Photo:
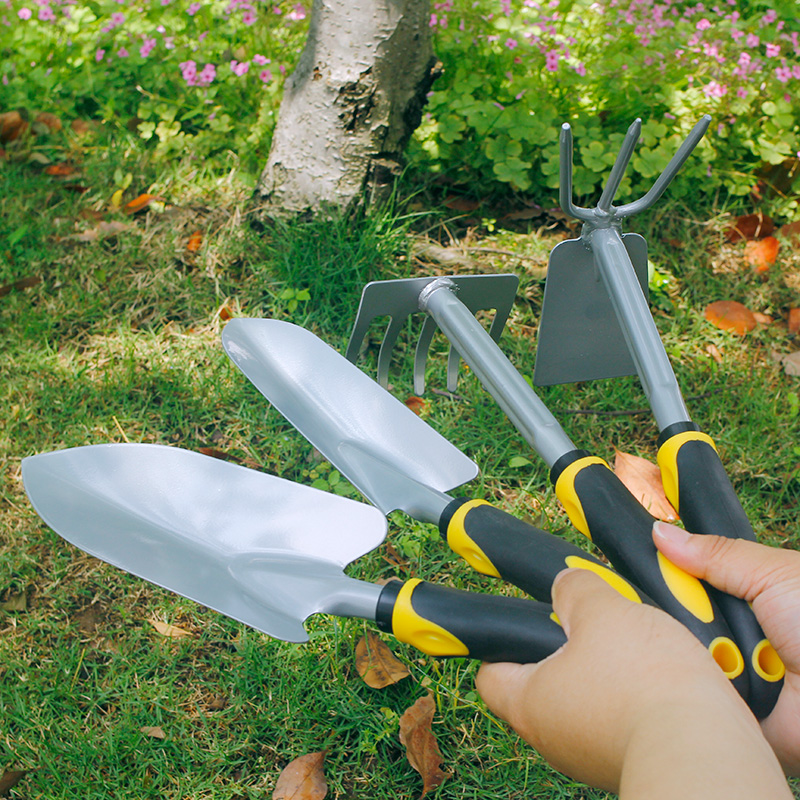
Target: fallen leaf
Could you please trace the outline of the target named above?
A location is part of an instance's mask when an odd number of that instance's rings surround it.
[[[28,770],[5,770],[0,777],[0,797],[5,797],[11,789],[21,781],[23,777],[27,774]]]
[[[417,396],[410,396],[404,401],[406,406],[416,414],[420,415],[427,412],[429,409],[429,404],[427,400]]]
[[[24,133],[28,126],[28,122],[23,117],[19,111],[11,111],[0,114],[0,142],[6,143],[16,140]]]
[[[63,162],[61,163],[55,164],[45,167],[44,172],[49,175],[61,177],[70,176],[76,172],[72,166]]]
[[[217,315],[221,321],[226,322],[234,316],[234,309],[232,309],[228,301],[227,301],[221,305],[217,311]]]
[[[101,221],[96,228],[85,231],[78,234],[71,235],[65,238],[83,242],[90,242],[114,236],[124,231],[132,229],[131,225],[118,221],[113,221],[109,222]]]
[[[800,238],[800,220],[796,220],[796,221],[783,225],[778,232],[781,237],[791,239]]]
[[[764,314],[759,312],[753,312],[753,316],[758,324],[767,325],[771,324],[773,322],[773,318],[769,315]]]
[[[217,711],[225,709],[228,705],[228,698],[223,695],[215,695],[210,698],[206,705],[209,711]]]
[[[110,201],[111,208],[118,209],[121,207],[123,193],[123,189],[117,189],[112,195]]]
[[[40,112],[35,119],[35,123],[39,123],[49,129],[50,131],[55,132],[62,130],[62,124],[60,118],[49,112]]]
[[[708,305],[705,310],[705,318],[718,328],[742,335],[752,330],[756,327],[757,322],[752,312],[744,305],[735,301],[717,301]]]
[[[282,771],[278,778],[272,796],[273,800],[323,800],[327,793],[327,785],[323,767],[326,751],[322,751],[301,756],[290,762]]]
[[[84,135],[90,132],[92,126],[88,121],[80,119],[75,119],[71,121],[70,126],[74,133],[80,136]]]
[[[410,674],[406,666],[396,658],[389,647],[373,632],[369,631],[366,636],[362,637],[356,645],[355,653],[356,657],[355,662],[357,671],[367,685],[376,689],[381,689],[397,683]]]
[[[528,220],[536,218],[543,214],[543,209],[539,206],[534,206],[508,213],[501,217],[502,220],[515,221]]]
[[[22,290],[36,285],[42,282],[42,276],[31,276],[0,287],[0,297],[8,294],[13,290]]]
[[[141,732],[148,736],[159,739],[165,739],[166,735],[162,728],[158,726],[144,726],[140,728]]]
[[[442,784],[451,775],[441,770],[442,757],[431,727],[435,709],[435,705],[432,695],[429,693],[404,712],[399,721],[400,731],[400,741],[405,747],[408,760],[412,767],[423,777],[423,790],[420,798],[424,797],[428,792]]]
[[[194,636],[191,632],[176,626],[154,619],[149,619],[148,621],[156,630],[161,635],[168,638],[184,638]]]
[[[620,451],[615,448],[615,455],[614,472],[620,480],[641,504],[645,508],[654,516],[662,521],[673,522],[677,520],[678,516],[673,507],[666,498],[658,466],[644,458]]]
[[[81,632],[88,635],[96,632],[99,623],[102,619],[102,609],[98,604],[93,604],[80,611],[74,618]]]
[[[782,357],[781,361],[786,375],[791,376],[800,376],[800,351],[797,351]]]
[[[436,262],[446,266],[472,266],[473,260],[460,249],[455,247],[443,247],[432,242],[423,242],[414,246],[412,250],[413,255],[422,260]]]
[[[712,343],[706,346],[706,351],[711,358],[718,364],[722,363],[722,356],[718,348]]]
[[[725,234],[728,241],[733,242],[739,241],[743,239],[751,240],[771,235],[775,228],[773,220],[769,217],[760,212],[754,214],[744,215],[736,218],[730,227],[726,230]]]
[[[788,316],[788,330],[791,335],[796,335],[800,330],[800,308],[790,308]]]
[[[196,231],[190,236],[186,246],[186,249],[190,252],[197,252],[200,248],[202,244],[203,236],[202,231]]]
[[[130,214],[134,214],[146,208],[154,202],[163,202],[163,198],[153,194],[145,193],[128,202],[123,208],[124,212]]]
[[[463,212],[470,212],[479,208],[482,201],[454,195],[449,197],[444,201],[444,205],[451,210]]]
[[[773,236],[769,236],[763,239],[754,241],[748,241],[745,246],[744,255],[747,264],[754,267],[757,272],[764,272],[775,262],[780,245],[779,241]]]
[[[0,604],[0,611],[10,612],[15,611],[25,611],[27,608],[27,595],[25,591],[15,594],[10,594],[7,600],[1,603]]]

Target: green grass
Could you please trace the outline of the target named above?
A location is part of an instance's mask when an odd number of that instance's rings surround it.
[[[30,770],[9,796],[16,798],[262,798],[271,792],[282,766],[303,753],[327,749],[326,773],[332,797],[419,797],[421,784],[398,743],[397,718],[428,690],[437,699],[436,732],[450,778],[436,794],[442,798],[604,798],[557,774],[486,711],[474,692],[474,663],[432,659],[386,639],[411,669],[411,678],[383,691],[369,689],[355,673],[353,650],[366,624],[324,617],[310,620],[311,643],[301,646],[278,642],[85,556],[46,528],[27,503],[19,476],[22,457],[59,448],[108,442],[156,442],[191,449],[214,447],[236,461],[306,483],[331,475],[328,468],[229,362],[218,342],[227,315],[279,317],[309,327],[338,349],[344,345],[365,280],[431,273],[411,256],[414,230],[446,238],[440,217],[410,217],[402,205],[355,219],[277,225],[257,232],[246,226],[247,190],[230,177],[182,164],[156,174],[138,145],[120,133],[81,149],[80,193],[29,164],[1,163],[0,288],[30,277],[40,282],[0,295],[0,469],[0,602],[18,607],[0,614],[0,769]],[[673,209],[661,228],[644,221],[654,260],[674,278],[666,313],[656,318],[694,417],[715,437],[742,500],[762,540],[790,548],[800,545],[796,519],[799,490],[797,379],[786,377],[770,358],[771,350],[787,352],[797,346],[779,325],[764,327],[743,339],[715,330],[702,319],[705,304],[730,297],[779,317],[794,301],[789,279],[800,271],[800,260],[786,248],[765,281],[736,266],[742,247],[724,244],[716,230],[683,219],[685,210]],[[547,483],[546,471],[470,373],[463,371],[455,399],[429,390],[427,420],[479,463],[482,475],[467,489],[578,541]],[[614,447],[654,458],[657,432],[637,381],[624,379],[546,389],[540,393],[577,444],[612,459]],[[355,565],[351,574],[374,581],[398,573],[486,591],[497,586],[453,561],[433,530],[394,513],[387,544]],[[473,271],[520,271],[523,284],[502,346],[524,374],[532,374],[535,329],[541,302],[540,264],[489,253],[475,253]],[[126,200],[155,187],[168,203],[164,212],[146,211],[132,217],[107,210],[117,168],[134,175]],[[477,244],[532,255],[546,253],[554,239],[543,233],[499,232]],[[399,398],[410,396],[413,337],[400,340],[390,379]],[[98,226],[89,209],[131,227],[115,236],[84,244],[70,236]],[[446,343],[437,337],[427,370],[430,390],[444,390]],[[147,620],[175,623],[193,634],[179,641],[162,637]],[[195,230],[204,234],[200,251],[188,253],[186,242]],[[142,734],[141,727],[162,727],[164,740]],[[374,369],[376,332],[363,365]],[[531,466],[511,467],[514,456],[531,457]],[[679,251],[662,240],[676,238],[691,244]],[[291,303],[305,289],[310,299]]]

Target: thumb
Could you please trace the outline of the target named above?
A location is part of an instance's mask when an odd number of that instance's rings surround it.
[[[752,541],[705,534],[693,534],[667,523],[656,521],[653,527],[653,539],[659,551],[677,566],[723,591],[751,602],[767,588],[787,580],[796,581],[797,565],[792,562],[788,551],[762,545]]]

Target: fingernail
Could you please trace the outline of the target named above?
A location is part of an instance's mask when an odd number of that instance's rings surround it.
[[[674,525],[659,520],[653,523],[653,533],[655,538],[667,542],[678,544],[685,544],[689,539],[692,534]]]

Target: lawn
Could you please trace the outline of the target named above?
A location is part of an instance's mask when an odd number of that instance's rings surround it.
[[[233,800],[271,796],[283,767],[299,756],[324,751],[328,797],[419,797],[423,787],[399,740],[399,721],[405,710],[430,693],[436,707],[432,727],[448,777],[436,793],[439,798],[604,798],[556,773],[486,710],[474,690],[474,662],[430,658],[382,636],[410,675],[385,689],[369,688],[355,666],[355,646],[370,626],[360,621],[313,617],[308,645],[284,644],[95,560],[60,539],[30,509],[20,478],[22,457],[62,448],[109,442],[152,442],[194,450],[297,481],[359,496],[248,383],[220,348],[220,332],[234,316],[273,317],[307,327],[340,351],[345,347],[363,284],[375,278],[513,271],[522,281],[501,346],[525,377],[532,374],[548,251],[575,233],[555,211],[525,219],[527,206],[513,194],[466,203],[419,175],[405,180],[391,206],[345,219],[250,226],[249,185],[232,165],[190,158],[167,162],[151,159],[147,143],[123,126],[105,125],[81,133],[66,127],[39,140],[42,159],[5,159],[0,165],[0,348],[0,467],[0,775],[11,798],[156,798]],[[647,237],[657,274],[651,284],[655,317],[693,416],[713,437],[760,540],[779,547],[800,547],[797,513],[800,479],[798,378],[785,371],[778,358],[799,349],[787,322],[800,290],[800,249],[784,228],[776,261],[760,273],[747,260],[745,241],[730,242],[731,213],[717,207],[693,208],[666,196],[654,212],[627,226]],[[548,484],[546,469],[466,368],[454,395],[445,390],[445,340],[437,337],[428,365],[423,417],[478,463],[481,473],[466,491],[588,547],[570,525]],[[615,449],[654,460],[657,430],[637,380],[625,378],[546,388],[540,393],[575,442],[613,462]],[[359,578],[419,577],[477,591],[514,592],[455,561],[433,528],[394,513],[386,542],[348,570]],[[734,299],[759,315],[756,327],[744,336],[722,330],[704,318],[708,303]],[[401,401],[412,396],[411,365],[417,327],[399,341],[389,380]],[[380,334],[374,331],[363,367],[372,372]]]

